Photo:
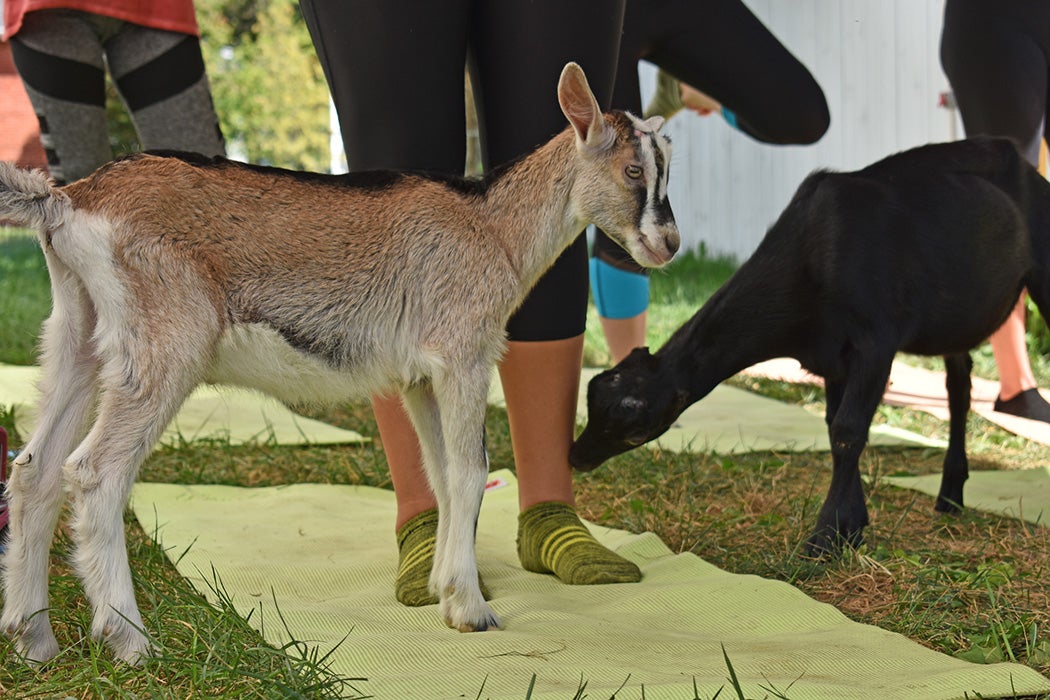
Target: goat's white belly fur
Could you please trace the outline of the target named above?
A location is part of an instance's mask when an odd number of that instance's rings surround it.
[[[293,347],[278,333],[270,327],[262,324],[236,324],[227,329],[220,339],[215,356],[206,376],[208,383],[227,384],[256,389],[291,404],[327,404],[353,398],[359,398],[389,389],[394,383],[379,366],[363,366],[349,372],[336,370],[322,360]]]

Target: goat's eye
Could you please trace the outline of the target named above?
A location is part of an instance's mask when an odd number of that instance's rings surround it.
[[[639,166],[634,164],[630,164],[625,167],[625,173],[628,178],[633,179],[638,179],[642,176],[643,172],[642,168]]]

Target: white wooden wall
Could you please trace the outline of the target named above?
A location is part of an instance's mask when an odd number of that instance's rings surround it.
[[[750,255],[806,174],[817,168],[853,170],[900,150],[931,141],[941,141],[963,135],[954,112],[938,107],[939,94],[950,89],[938,61],[944,0],[745,0],[746,4],[810,70],[825,91],[831,114],[831,128],[817,144],[806,146],[773,146],[759,143],[730,127],[717,115],[701,118],[685,111],[677,116],[665,127],[675,142],[669,194],[683,238],[683,248],[696,248],[703,242],[710,253],[730,255],[741,261]],[[643,95],[651,94],[656,69],[644,64],[640,67]]]

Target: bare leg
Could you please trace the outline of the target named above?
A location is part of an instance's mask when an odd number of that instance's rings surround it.
[[[619,364],[634,348],[646,346],[647,311],[643,312],[630,318],[616,319],[600,317],[601,324],[612,358],[612,364]]]
[[[1000,389],[999,398],[1005,401],[1013,398],[1023,391],[1037,386],[1030,364],[1025,337],[1025,324],[1026,312],[1023,294],[1007,321],[989,338],[1000,374]]]
[[[567,458],[574,432],[583,340],[583,335],[563,340],[535,342],[511,342],[500,371],[506,396],[519,483],[519,507],[518,554],[523,567],[536,573],[552,573],[565,583],[579,585],[634,582],[642,578],[638,567],[597,542],[575,514],[571,469]]]
[[[1014,310],[1000,329],[991,336],[990,340],[1000,374],[1000,393],[994,405],[994,410],[1035,420],[1050,422],[1050,405],[1040,394],[1030,365],[1025,336],[1025,319],[1026,311],[1023,293]]]
[[[519,505],[523,509],[540,502],[555,501],[573,504],[572,472],[568,460],[568,451],[573,439],[582,359],[583,339],[581,335],[563,340],[531,342],[511,341],[499,369],[506,399],[516,467],[519,480]]]
[[[372,405],[389,467],[397,502],[397,512],[396,527],[400,529],[407,521],[423,512],[437,507],[437,501],[430,487],[423,467],[418,440],[414,429],[405,411],[399,395],[373,396]]]

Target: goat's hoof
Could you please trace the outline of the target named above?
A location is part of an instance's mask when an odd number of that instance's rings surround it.
[[[954,515],[961,513],[963,509],[961,494],[957,499],[943,496],[938,496],[935,505],[935,510],[938,512]]]
[[[27,645],[20,642],[15,644],[15,649],[18,656],[31,666],[38,666],[44,664],[57,656],[60,650],[56,639],[52,636],[47,640],[41,640],[31,645]]]
[[[476,596],[472,596],[469,602],[452,598],[442,599],[441,604],[442,616],[449,627],[460,632],[479,632],[501,628],[500,621],[479,592]]]
[[[19,658],[33,666],[41,665],[58,655],[60,648],[49,624],[41,625],[34,625],[32,619],[28,624],[16,626],[13,632],[11,626],[5,626],[5,635],[14,640],[14,649]]]
[[[456,622],[451,616],[446,616],[445,621],[449,627],[462,633],[481,632],[492,630],[497,630],[501,628],[501,624],[497,616],[490,609],[487,613],[477,620],[464,621]]]
[[[863,542],[862,531],[844,532],[829,528],[823,528],[816,530],[807,541],[803,549],[805,556],[818,560],[829,560],[839,557],[846,548],[858,548]]]
[[[142,660],[150,656],[152,652],[152,648],[142,629],[121,618],[104,625],[100,631],[92,634],[95,638],[104,641],[111,651],[114,657],[132,666],[139,665]]]
[[[115,657],[131,666],[138,666],[145,659],[151,656],[153,652],[153,648],[144,637],[140,635],[138,639],[132,639],[118,644],[111,639],[107,638],[106,642]]]

